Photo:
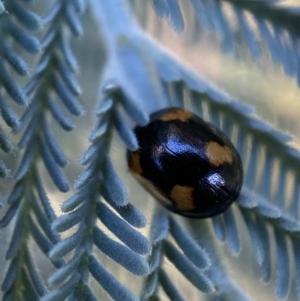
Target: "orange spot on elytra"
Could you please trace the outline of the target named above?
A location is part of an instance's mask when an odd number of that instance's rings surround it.
[[[232,163],[233,159],[232,151],[231,151],[229,147],[220,145],[219,143],[212,141],[214,142],[207,142],[205,146],[206,154],[211,165],[213,165],[217,167],[222,164],[226,163]]]
[[[129,166],[132,172],[140,175],[141,173],[142,175],[143,170],[140,164],[140,154],[137,150],[136,152],[131,152],[130,155],[130,159]]]
[[[179,120],[183,122],[185,122],[189,120],[193,115],[191,112],[186,111],[182,109],[176,108],[173,109],[162,115],[159,119],[163,121],[166,121]]]
[[[195,209],[195,205],[193,199],[193,195],[194,188],[187,186],[175,185],[171,191],[170,196],[170,197],[175,203],[178,210],[182,210],[184,211],[191,210]]]

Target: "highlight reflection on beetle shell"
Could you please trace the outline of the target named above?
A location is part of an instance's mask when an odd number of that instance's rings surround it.
[[[134,130],[139,143],[139,151],[128,151],[127,156],[129,168],[138,181],[166,208],[178,214],[192,218],[201,218],[212,217],[225,211],[239,195],[243,180],[243,171],[241,159],[237,151],[227,136],[214,126],[188,111],[178,108],[168,108],[153,113],[149,124],[143,127],[137,126]]]

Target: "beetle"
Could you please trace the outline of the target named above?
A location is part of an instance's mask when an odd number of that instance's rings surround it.
[[[134,132],[138,140],[139,147],[137,151],[127,151],[127,158],[129,169],[135,177],[164,207],[177,214],[191,218],[210,218],[223,212],[238,198],[243,182],[243,167],[239,153],[226,135],[212,124],[205,121],[191,112],[180,108],[173,107],[160,110],[151,114],[149,123],[145,126],[136,126]]]

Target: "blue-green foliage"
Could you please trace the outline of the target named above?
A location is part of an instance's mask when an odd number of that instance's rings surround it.
[[[230,254],[238,257],[245,246],[240,229],[241,222],[248,231],[254,256],[261,273],[258,285],[275,277],[275,286],[270,288],[270,294],[279,299],[300,300],[299,211],[300,179],[300,152],[289,144],[294,138],[277,130],[257,117],[253,108],[243,104],[184,66],[145,35],[136,21],[134,14],[145,16],[153,9],[159,18],[166,18],[176,32],[186,30],[185,17],[188,11],[195,16],[193,40],[198,41],[197,32],[205,28],[215,33],[221,38],[223,52],[240,55],[238,45],[242,42],[255,61],[266,50],[276,64],[281,64],[287,75],[296,77],[300,86],[299,9],[280,6],[282,1],[216,0],[152,0],[151,5],[141,0],[103,0],[54,0],[45,5],[47,11],[40,15],[38,1],[12,0],[0,3],[0,105],[2,120],[0,131],[0,149],[8,153],[14,151],[18,159],[18,165],[13,172],[14,185],[7,197],[0,193],[0,204],[6,204],[0,222],[0,230],[11,224],[11,234],[5,257],[8,263],[1,279],[2,300],[59,300],[100,300],[90,278],[95,279],[111,298],[116,301],[159,300],[163,291],[170,300],[186,300],[180,289],[173,281],[173,277],[168,268],[170,264],[195,288],[206,295],[208,300],[255,300],[250,291],[246,292],[227,271],[218,251],[205,240],[227,242]],[[138,142],[131,128],[130,122],[140,125],[148,124],[150,111],[172,105],[188,108],[222,129],[235,143],[245,164],[245,181],[236,206],[209,221],[197,222],[177,218],[160,207],[156,208],[148,221],[140,210],[130,202],[127,189],[118,175],[109,156],[113,135],[118,135],[130,151],[138,150]],[[53,208],[54,200],[49,200],[41,175],[41,161],[56,190],[64,193],[69,191],[69,182],[62,170],[68,163],[68,159],[53,133],[54,124],[69,133],[77,122],[70,115],[77,117],[83,114],[88,104],[80,99],[81,90],[75,73],[86,66],[78,64],[71,41],[92,28],[81,23],[81,17],[87,10],[89,18],[94,17],[96,26],[93,30],[101,33],[106,51],[106,62],[101,72],[101,80],[94,110],[95,124],[89,135],[89,145],[78,160],[83,168],[74,183],[75,192],[61,204],[62,215],[57,217]],[[109,270],[100,253],[108,257],[118,265],[143,280],[139,297]],[[43,279],[30,244],[31,238],[53,266],[53,271],[48,280]],[[10,162],[0,161],[0,178],[10,177]],[[12,102],[27,108],[19,119]],[[21,133],[16,147],[9,137]],[[149,225],[149,236],[138,230]],[[280,171],[274,180],[273,173],[279,163]],[[27,77],[26,85],[22,88],[20,77]],[[208,230],[210,221],[213,226],[214,234]],[[233,29],[232,19],[239,25]],[[262,181],[255,180],[260,172]],[[58,234],[70,230],[66,236]],[[289,181],[294,182],[289,189]]]

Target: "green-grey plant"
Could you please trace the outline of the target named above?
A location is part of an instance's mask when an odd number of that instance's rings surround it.
[[[261,274],[256,284],[266,283],[275,277],[275,285],[269,287],[269,294],[280,300],[300,300],[299,211],[300,181],[300,152],[290,144],[295,139],[258,118],[253,107],[245,105],[177,60],[144,32],[142,26],[153,9],[160,21],[166,19],[174,30],[179,33],[187,29],[194,33],[192,39],[199,39],[198,32],[205,28],[221,39],[223,52],[242,57],[238,47],[242,43],[254,62],[264,52],[300,85],[300,12],[299,7],[284,6],[284,1],[216,0],[78,0],[52,1],[9,0],[0,2],[0,106],[2,119],[0,131],[0,144],[2,152],[13,153],[19,162],[12,172],[12,161],[1,155],[0,176],[4,181],[12,176],[13,186],[9,194],[0,192],[0,202],[3,207],[0,227],[4,232],[10,225],[11,235],[5,252],[6,267],[2,272],[2,300],[60,300],[102,300],[91,279],[95,279],[110,298],[117,301],[148,300],[186,300],[185,293],[174,283],[170,265],[201,293],[197,300],[256,300],[255,295],[238,285],[238,280],[226,269],[224,260],[216,248],[218,241],[227,242],[231,257],[239,256],[245,244],[241,224],[248,232],[251,251]],[[241,194],[235,205],[222,215],[200,222],[177,217],[157,205],[149,215],[133,204],[112,159],[113,138],[119,136],[123,142],[123,149],[138,150],[138,142],[132,130],[132,124],[144,125],[149,122],[149,114],[156,109],[169,106],[187,107],[226,132],[236,145],[244,161],[245,179]],[[93,105],[94,127],[89,129],[88,146],[79,159],[82,168],[73,184],[73,189],[61,206],[62,214],[57,218],[54,208],[55,199],[49,199],[58,192],[69,192],[69,180],[62,170],[66,166],[73,146],[63,149],[54,133],[57,126],[68,133],[60,134],[68,136],[80,118]],[[78,63],[75,50],[80,41],[75,39],[88,33],[96,32],[106,53],[97,50],[103,63],[97,72],[100,78],[91,105],[84,98],[77,77],[77,71],[85,69],[85,64]],[[142,285],[134,292],[106,266],[107,257],[142,281]],[[53,267],[49,279],[44,279],[31,243],[32,239]],[[44,183],[42,162],[54,188]],[[188,13],[193,14],[195,21],[193,25],[184,20]],[[24,107],[23,115],[18,116],[19,105]],[[208,228],[211,221],[214,233]],[[262,180],[257,183],[258,173]],[[89,44],[80,47],[90,48]],[[274,175],[279,166],[280,172]]]

